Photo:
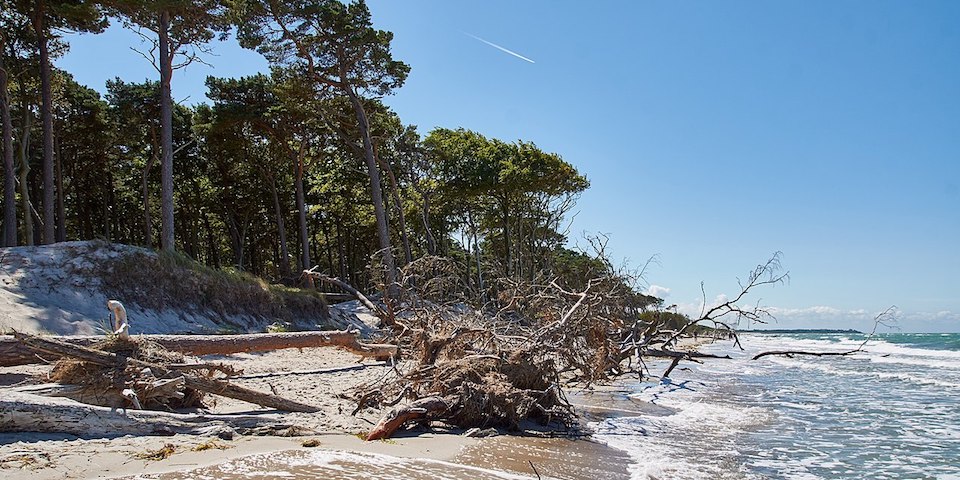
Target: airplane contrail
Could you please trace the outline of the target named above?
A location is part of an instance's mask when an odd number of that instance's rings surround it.
[[[488,41],[484,39],[466,32],[462,32],[466,35],[484,43],[501,51],[528,62],[535,65],[535,61],[529,58],[501,46]]]

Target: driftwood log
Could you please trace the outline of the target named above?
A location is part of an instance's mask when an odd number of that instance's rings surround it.
[[[839,352],[817,352],[793,350],[777,351],[769,351],[760,353],[751,358],[755,360],[768,356],[784,356],[790,358],[797,355],[822,357],[827,356],[845,356],[854,354],[860,352],[860,348],[854,350]]]
[[[304,348],[333,346],[341,347],[361,356],[379,358],[391,358],[397,356],[398,348],[394,345],[361,343],[355,333],[343,331],[311,331],[307,332],[289,332],[258,334],[216,335],[141,335],[143,339],[158,343],[169,350],[191,355],[225,354],[269,351],[290,348]],[[42,355],[26,347],[12,335],[2,335],[0,339],[0,366],[13,366],[46,362],[59,358],[52,352],[46,352]],[[89,347],[102,340],[103,336],[77,336],[75,337],[56,337],[61,341],[76,346]]]
[[[110,437],[126,435],[168,435],[179,434],[214,435],[224,438],[231,438],[239,430],[279,430],[290,425],[282,425],[277,417],[258,415],[210,415],[180,414],[142,410],[126,410],[90,405],[63,398],[55,398],[14,391],[5,391],[0,398],[0,432],[29,432],[63,433],[87,437]]]
[[[14,333],[15,338],[31,350],[40,353],[48,353],[63,357],[68,357],[107,367],[117,366],[122,367],[132,366],[139,369],[148,368],[156,375],[162,377],[168,377],[171,371],[163,366],[71,344],[57,340],[19,333]],[[207,378],[199,378],[184,374],[185,386],[203,392],[218,395],[285,411],[313,413],[319,411],[317,407],[221,381]]]
[[[448,400],[438,397],[428,397],[416,401],[408,405],[393,408],[387,412],[366,436],[366,440],[370,441],[388,438],[406,422],[417,420],[424,420],[444,414],[450,407],[456,403],[453,399]]]
[[[388,313],[378,306],[362,293],[347,283],[335,277],[331,277],[316,270],[318,267],[316,266],[308,270],[304,270],[303,274],[309,277],[334,286],[340,289],[354,297],[363,305],[370,310],[373,314],[382,319],[387,319]]]

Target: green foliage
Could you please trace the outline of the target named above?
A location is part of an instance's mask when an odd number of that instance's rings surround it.
[[[237,27],[238,38],[244,47],[257,50],[275,65],[307,73],[317,81],[339,89],[349,88],[377,95],[384,95],[401,86],[409,72],[409,66],[392,58],[390,47],[393,37],[392,32],[374,29],[370,12],[364,1],[353,1],[347,4],[337,0],[299,0],[283,2],[271,0],[241,0],[234,3],[232,15]]]
[[[172,144],[164,148],[161,117],[162,81],[109,80],[105,98],[74,81],[67,72],[55,71],[55,122],[63,182],[64,221],[68,239],[102,238],[116,242],[156,247],[161,229],[161,159],[165,150],[173,151],[177,249],[184,253],[183,262],[161,255],[156,266],[183,273],[187,280],[177,283],[171,275],[158,282],[141,277],[142,288],[157,288],[157,302],[168,302],[180,295],[202,304],[232,288],[247,295],[220,301],[224,312],[251,308],[274,320],[287,318],[270,309],[258,309],[252,300],[313,308],[309,295],[262,285],[253,289],[255,275],[292,284],[297,276],[289,266],[317,266],[364,290],[371,290],[370,257],[382,247],[380,213],[391,219],[386,235],[391,245],[408,244],[411,259],[430,254],[449,256],[459,263],[467,289],[487,292],[499,277],[526,280],[552,275],[574,289],[607,270],[603,263],[566,249],[565,217],[589,182],[569,162],[529,141],[503,141],[462,129],[436,129],[423,138],[377,98],[402,86],[411,68],[391,56],[392,33],[377,29],[365,2],[328,0],[199,2],[121,0],[102,4],[129,25],[160,33],[160,16],[169,15],[170,54],[180,57],[170,67],[194,60],[232,21],[242,45],[262,52],[271,62],[271,73],[239,78],[207,78],[209,104],[173,107]],[[27,167],[39,165],[39,86],[34,34],[27,15],[14,7],[0,10],[4,67],[9,73],[15,149],[24,151]],[[24,183],[31,198],[41,198],[40,168],[31,168]],[[384,210],[377,210],[375,189],[384,190]],[[87,21],[88,29],[96,30],[92,16],[64,16]],[[144,268],[134,263],[124,267],[131,273]],[[296,200],[301,181],[303,202]],[[0,0],[4,7],[22,3]]]

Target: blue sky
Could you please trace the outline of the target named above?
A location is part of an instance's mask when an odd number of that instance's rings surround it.
[[[466,2],[370,0],[376,26],[395,32],[394,55],[413,67],[406,85],[386,100],[406,122],[418,125],[422,134],[437,126],[469,128],[505,140],[524,139],[563,156],[589,177],[593,187],[582,196],[571,232],[608,232],[614,257],[640,264],[656,253],[660,261],[647,272],[648,287],[682,310],[698,313],[703,280],[708,303],[736,292],[738,278],[779,250],[792,280],[786,285],[763,289],[750,300],[775,307],[779,327],[869,328],[874,314],[896,304],[902,312],[900,327],[906,331],[960,331],[960,14],[960,2],[816,1],[660,1],[576,2],[547,0]],[[138,38],[116,27],[103,35],[71,38],[72,51],[57,63],[83,83],[102,90],[106,78],[142,79],[156,77],[144,59],[128,49]],[[266,69],[263,59],[228,42],[214,46],[213,68],[197,64],[174,74],[174,96],[192,103],[203,100],[205,75],[238,76]],[[532,63],[480,41],[477,37],[528,58]]]

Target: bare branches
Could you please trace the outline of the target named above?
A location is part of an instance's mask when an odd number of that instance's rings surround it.
[[[895,305],[889,307],[874,318],[874,324],[870,333],[856,349],[838,352],[817,352],[793,350],[783,351],[769,351],[760,353],[754,356],[751,360],[756,360],[768,356],[784,356],[791,358],[796,355],[813,356],[819,357],[830,356],[845,356],[857,353],[863,351],[864,347],[872,340],[880,326],[891,327],[896,323],[897,308]]]
[[[757,304],[751,308],[744,308],[739,305],[749,293],[760,286],[782,284],[789,280],[789,272],[782,272],[780,260],[782,256],[782,252],[775,252],[765,263],[757,265],[749,274],[745,283],[738,279],[740,290],[736,296],[710,308],[706,307],[707,303],[703,283],[701,283],[701,290],[703,297],[703,305],[700,317],[686,324],[670,337],[665,343],[671,344],[684,335],[693,327],[702,323],[710,323],[716,328],[722,328],[734,334],[734,330],[730,328],[729,323],[738,323],[744,319],[751,322],[766,323],[767,320],[772,318],[769,310]],[[730,316],[735,318],[735,322],[728,322],[721,319]]]

